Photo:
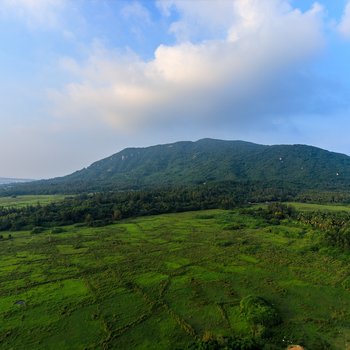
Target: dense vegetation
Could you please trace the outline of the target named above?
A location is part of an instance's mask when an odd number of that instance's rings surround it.
[[[45,230],[34,235],[29,231],[11,232],[12,238],[0,241],[0,349],[90,349],[168,349],[285,350],[289,344],[299,344],[310,350],[345,350],[350,341],[349,255],[340,253],[334,254],[333,248],[319,248],[320,229],[297,220],[298,212],[285,205],[274,205],[230,210],[217,210],[170,214],[123,220],[105,227],[88,227],[66,226],[57,231]]]
[[[4,198],[0,199],[0,231],[32,230],[32,234],[39,233],[45,228],[55,228],[66,225],[75,224],[83,224],[89,226],[104,226],[125,218],[188,211],[219,208],[226,209],[250,205],[250,201],[255,202],[273,201],[281,197],[286,200],[291,196],[280,190],[278,196],[275,189],[264,189],[251,187],[248,194],[245,188],[233,183],[216,184],[186,188],[178,188],[148,191],[109,192],[63,198],[62,196],[41,196],[40,203],[34,197]],[[278,225],[281,220],[288,219],[311,226],[322,232],[323,241],[330,245],[346,250],[350,250],[350,211],[333,210],[329,211],[296,211],[293,207],[276,202],[272,202],[267,208],[255,207],[246,210],[246,213],[263,218],[272,224]],[[1,234],[0,239],[5,238]]]
[[[284,199],[292,199],[282,188],[272,188],[252,185],[248,187],[243,187],[238,183],[226,182],[228,183],[212,184],[189,187],[170,188],[155,190],[98,193],[69,197],[62,201],[52,203],[48,205],[30,205],[25,207],[11,206],[1,207],[0,199],[0,230],[10,230],[31,229],[37,226],[51,227],[76,223],[86,223],[90,225],[104,225],[123,218],[164,213],[219,208],[231,208],[253,201]]]
[[[251,211],[252,215],[257,215],[266,219],[271,223],[278,224],[283,220],[288,219],[315,228],[320,232],[319,241],[323,244],[339,248],[344,251],[350,252],[350,211],[339,210],[313,211],[296,211],[294,207],[279,203],[270,203],[266,209],[261,208]]]
[[[340,154],[330,152],[314,147],[302,145],[286,145],[266,146],[240,141],[227,141],[205,139],[195,142],[178,142],[173,144],[161,145],[145,148],[129,148],[100,161],[96,162],[87,168],[64,177],[30,183],[0,187],[0,194],[30,194],[75,193],[126,190],[130,190],[169,186],[187,186],[226,181],[238,182],[247,187],[251,184],[267,186],[275,185],[294,190],[302,191],[315,189],[324,191],[328,189],[333,191],[339,189],[349,188],[350,178],[350,157]]]

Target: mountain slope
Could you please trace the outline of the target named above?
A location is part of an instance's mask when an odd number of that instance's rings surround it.
[[[135,189],[145,187],[200,184],[210,182],[233,181],[243,182],[250,181],[285,183],[293,184],[305,189],[330,188],[334,189],[347,187],[350,183],[350,157],[310,146],[302,145],[281,145],[267,146],[241,141],[227,141],[208,139],[203,139],[196,142],[180,142],[143,148],[129,148],[97,162],[86,168],[64,177],[27,184],[18,185],[22,188],[33,186],[37,188],[49,188],[53,191],[91,190],[118,189]]]

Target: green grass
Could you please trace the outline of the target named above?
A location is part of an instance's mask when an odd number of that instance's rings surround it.
[[[21,195],[23,196],[1,197],[0,198],[0,207],[14,207],[19,208],[27,206],[41,204],[39,205],[44,205],[63,200],[66,196],[64,195]]]
[[[349,212],[350,210],[350,206],[337,204],[336,205],[328,204],[330,205],[324,204],[319,204],[303,203],[290,202],[285,204],[289,204],[293,206],[298,210],[303,211],[344,211]]]
[[[277,349],[285,349],[289,343],[303,344],[308,350],[325,349],[344,350],[350,341],[350,291],[349,257],[328,255],[327,251],[314,252],[314,232],[298,235],[304,228],[288,222],[278,226],[269,226],[260,219],[242,215],[237,211],[212,210],[208,211],[165,215],[125,220],[117,224],[99,228],[77,227],[66,227],[64,232],[50,235],[47,231],[34,236],[27,232],[12,233],[13,240],[0,240],[0,349],[184,349],[210,332],[214,337],[234,335],[251,335],[251,327],[240,311],[240,300],[249,295],[260,296],[273,305],[282,317],[282,323],[272,327],[269,341],[275,344]],[[26,305],[17,305],[16,301],[24,301]],[[329,343],[323,349],[322,342]]]

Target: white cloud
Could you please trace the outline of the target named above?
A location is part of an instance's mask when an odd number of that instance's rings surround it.
[[[59,23],[59,17],[60,13],[64,8],[66,4],[66,0],[0,0],[0,14],[4,16],[14,16],[23,21],[28,25],[32,27],[40,26],[51,27],[56,27]]]
[[[170,30],[177,38],[180,41],[184,41],[204,37],[207,39],[220,37],[225,38],[228,29],[234,19],[234,1],[220,0],[213,1],[211,0],[202,0],[199,2],[194,1],[168,0],[157,0],[157,5],[166,16],[170,16],[172,11],[177,11],[181,18],[171,24]]]
[[[128,19],[132,18],[141,21],[145,24],[149,24],[153,21],[151,21],[151,17],[149,12],[143,5],[138,2],[131,2],[133,3],[129,3],[122,8],[121,12],[124,17]]]
[[[343,16],[338,26],[338,31],[345,37],[349,39],[350,39],[350,2],[348,2],[346,6],[344,11]]]
[[[89,58],[84,62],[78,62],[71,59],[64,60],[64,66],[76,75],[76,80],[61,90],[52,93],[58,115],[76,117],[79,122],[105,122],[119,130],[130,131],[152,125],[200,125],[210,123],[228,122],[235,126],[252,116],[276,115],[297,107],[287,104],[305,104],[307,97],[295,81],[304,77],[298,68],[323,47],[323,32],[322,7],[316,3],[309,11],[303,12],[292,8],[287,1],[281,0],[184,1],[170,0],[159,4],[165,13],[174,8],[181,14],[181,18],[170,26],[179,41],[175,46],[159,45],[154,54],[154,59],[145,61],[130,52],[125,54],[112,52],[98,45],[93,47]],[[209,30],[199,36],[200,29],[207,26]]]

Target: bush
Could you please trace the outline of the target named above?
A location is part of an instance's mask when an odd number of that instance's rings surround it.
[[[113,224],[113,221],[110,219],[102,219],[100,220],[95,220],[88,224],[88,226],[93,227],[102,227]]]
[[[277,311],[271,304],[261,297],[251,296],[247,296],[241,300],[240,305],[240,310],[242,314],[250,324],[256,326],[261,325],[265,327],[272,327],[277,325],[282,321]]]
[[[65,231],[64,229],[60,227],[55,227],[57,228],[53,228],[51,231],[52,234],[57,234],[65,232]]]
[[[45,229],[42,227],[35,227],[31,230],[31,234],[38,234],[44,232]]]
[[[262,344],[256,339],[249,337],[242,338],[237,336],[231,336],[229,337],[219,337],[217,340],[210,336],[210,339],[206,339],[199,342],[191,345],[188,349],[197,350],[262,350]]]
[[[267,208],[267,212],[274,218],[278,220],[282,220],[288,218],[295,217],[296,213],[294,207],[277,202],[273,202],[275,203],[270,203]]]

